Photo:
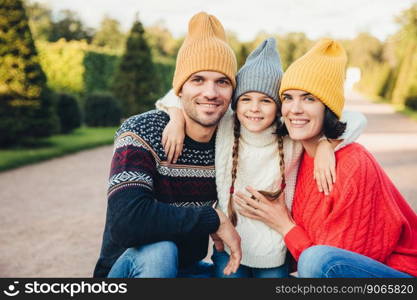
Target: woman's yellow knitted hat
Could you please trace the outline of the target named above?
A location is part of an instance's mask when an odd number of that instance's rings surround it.
[[[235,77],[237,69],[237,64],[236,57],[231,47],[227,44],[225,31],[222,25],[217,18],[204,12],[200,12],[192,17],[189,23],[188,33],[178,53],[176,63],[176,67],[173,79],[173,87],[177,96],[185,81],[194,73],[201,71],[214,71],[222,73],[230,79],[234,89],[236,85]]]
[[[321,39],[304,55],[291,64],[286,71],[283,76],[279,94],[280,96],[287,90],[294,89],[306,91],[317,97],[340,118],[341,116],[344,104],[344,88],[345,72],[347,61],[347,56],[345,51],[341,44],[331,39]]]

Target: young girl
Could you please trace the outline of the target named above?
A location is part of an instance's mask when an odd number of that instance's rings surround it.
[[[286,263],[286,248],[281,235],[263,223],[243,216],[237,216],[233,196],[235,191],[242,190],[249,185],[260,191],[271,200],[276,199],[285,186],[285,201],[288,207],[291,207],[295,186],[298,166],[302,150],[302,145],[287,138],[280,138],[275,134],[277,130],[276,123],[280,111],[279,107],[278,91],[283,73],[274,38],[269,38],[249,55],[244,66],[237,73],[237,87],[233,96],[231,107],[234,112],[228,110],[219,125],[216,136],[216,180],[218,196],[218,207],[229,216],[241,237],[242,257],[241,265],[235,274],[224,276],[223,271],[229,258],[230,249],[224,248],[214,239],[215,245],[212,258],[215,268],[215,277],[260,277],[288,277],[288,267]],[[178,98],[170,93],[157,102],[157,107],[168,110],[172,120],[165,130],[163,141],[167,154],[168,160],[176,160],[181,149],[183,134],[177,139],[178,131],[184,132],[182,125],[182,113],[176,107],[180,107]],[[317,170],[316,178],[318,182],[319,190],[330,191],[335,179],[334,175],[334,148],[327,140],[323,140],[320,145],[316,162]],[[344,141],[338,148],[349,143],[357,137],[367,122],[362,115],[354,114],[349,117],[348,133],[343,137]]]

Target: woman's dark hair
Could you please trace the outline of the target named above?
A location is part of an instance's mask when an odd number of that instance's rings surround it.
[[[338,138],[345,132],[346,128],[346,122],[341,122],[333,111],[332,111],[327,107],[326,106],[325,113],[323,124],[323,133],[326,138],[332,139],[336,139]]]
[[[340,137],[344,133],[346,129],[346,122],[341,122],[337,117],[335,113],[331,111],[328,107],[325,107],[324,119],[323,124],[323,133],[326,138],[332,139],[336,139]],[[280,136],[284,136],[288,135],[288,131],[286,127],[284,122],[281,121],[281,118],[277,118],[277,134]]]

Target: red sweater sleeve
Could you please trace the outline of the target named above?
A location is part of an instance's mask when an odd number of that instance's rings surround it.
[[[301,226],[296,225],[285,235],[284,240],[284,241],[288,248],[294,258],[298,261],[299,257],[303,251],[309,247],[314,245],[313,241],[312,241],[304,230]]]
[[[337,167],[337,181],[331,194],[327,197],[317,191],[309,168],[300,168],[299,179],[303,180],[301,186],[297,184],[297,188],[307,189],[302,193],[297,193],[294,202],[294,219],[298,225],[288,232],[284,238],[286,245],[296,260],[306,248],[315,245],[324,245],[333,246],[359,253],[380,261],[385,261],[395,248],[400,235],[404,220],[387,186],[386,179],[383,175],[379,166],[375,165],[375,161],[369,157],[369,152],[357,151],[348,159],[341,156]],[[306,171],[310,174],[302,174]]]

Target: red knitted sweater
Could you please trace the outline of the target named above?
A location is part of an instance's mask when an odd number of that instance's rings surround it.
[[[336,152],[337,170],[337,177],[333,190],[329,196],[319,193],[313,178],[314,159],[304,153],[298,174],[296,189],[292,210],[293,217],[297,225],[285,235],[285,243],[297,261],[303,250],[314,245],[326,245],[333,246],[356,252],[372,258],[400,271],[408,273],[413,276],[417,276],[417,216],[393,184],[376,160],[365,148],[358,144],[353,143]]]

